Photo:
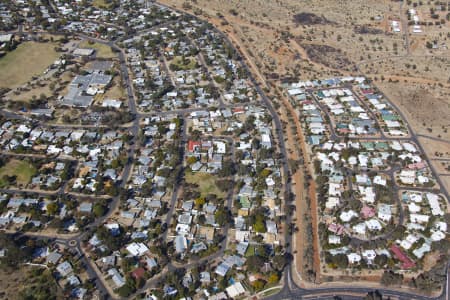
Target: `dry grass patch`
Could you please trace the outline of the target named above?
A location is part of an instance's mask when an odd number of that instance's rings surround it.
[[[107,59],[116,58],[117,56],[112,50],[110,46],[85,40],[81,42],[78,46],[80,48],[88,48],[95,49],[96,51],[96,57],[99,58]]]
[[[199,186],[198,189],[202,197],[206,197],[208,194],[212,194],[217,195],[218,198],[225,198],[226,194],[220,190],[217,186],[215,182],[218,179],[217,176],[207,173],[198,172],[196,173],[190,172],[186,172],[185,177],[186,182],[193,184],[197,184]]]
[[[41,75],[47,67],[48,67],[59,57],[58,53],[53,49],[57,44],[49,42],[45,43],[31,42],[24,42],[11,52],[7,53],[4,57],[0,58],[0,87],[4,87],[13,88],[21,85],[31,80],[33,76]]]
[[[8,183],[5,177],[6,176],[10,177],[15,176],[16,178],[16,182],[18,186],[24,186],[28,184],[31,180],[31,179],[37,172],[36,168],[32,164],[25,160],[12,159],[5,164],[0,170],[0,187],[4,187],[8,185]]]

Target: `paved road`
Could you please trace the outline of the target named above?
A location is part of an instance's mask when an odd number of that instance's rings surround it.
[[[169,229],[176,206],[178,197],[178,193],[181,185],[181,182],[184,170],[184,166],[183,166],[185,146],[187,142],[187,123],[185,118],[183,119],[182,130],[179,148],[179,158],[183,167],[179,169],[179,173],[175,175],[176,177],[172,191],[172,195],[169,206],[169,211],[166,216],[166,220],[167,228],[163,235],[163,240],[166,241],[168,233],[170,229]]]

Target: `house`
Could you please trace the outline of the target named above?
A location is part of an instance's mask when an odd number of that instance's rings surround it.
[[[72,275],[67,278],[68,285],[69,283],[72,286],[77,286],[81,284],[81,282],[77,276],[73,275]]]
[[[215,271],[216,274],[222,277],[226,277],[225,276],[230,268],[230,266],[223,262],[222,263],[218,265]]]
[[[88,202],[84,202],[80,204],[79,209],[78,207],[79,212],[84,213],[91,213],[93,205],[92,203]]]
[[[116,108],[117,109],[121,107],[122,103],[121,101],[112,99],[107,99],[102,102],[102,107]]]
[[[358,215],[355,211],[351,210],[347,211],[345,211],[341,212],[340,217],[340,219],[344,222],[349,222],[352,218],[357,217],[358,217]]]
[[[207,250],[207,246],[202,242],[197,243],[193,244],[190,252],[196,254],[202,251]]]
[[[62,255],[55,251],[56,252],[50,252],[47,256],[46,258],[47,264],[51,264],[55,265],[59,260],[62,256]]]
[[[424,223],[428,223],[430,218],[431,217],[427,215],[417,214],[410,214],[410,219],[412,223],[417,223],[421,224]]]
[[[359,263],[361,260],[361,256],[359,254],[355,253],[351,253],[347,255],[348,260],[350,264],[352,264]]]
[[[341,238],[339,236],[335,235],[329,235],[328,238],[328,243],[332,245],[336,245],[341,243]]]
[[[131,276],[135,279],[137,280],[141,278],[144,278],[145,274],[145,270],[141,267],[140,268],[136,268],[135,270],[131,272]]]
[[[415,266],[415,264],[407,255],[403,253],[399,247],[395,245],[392,245],[390,249],[396,258],[402,262],[402,268],[405,269],[409,269]]]
[[[371,207],[364,205],[361,210],[361,214],[364,219],[367,219],[373,217],[375,214],[375,209]]]
[[[402,170],[399,176],[400,180],[403,184],[412,185],[414,184],[416,178],[416,174],[414,170]]]
[[[92,56],[94,54],[95,50],[96,49],[86,48],[78,48],[74,50],[73,53],[74,56]]]
[[[250,231],[236,230],[235,233],[235,237],[236,241],[240,242],[244,242],[248,241],[248,240],[250,236]]]
[[[365,222],[363,222],[358,224],[357,224],[352,227],[352,230],[356,233],[361,235],[365,235],[366,233],[366,229],[367,227]]]
[[[150,270],[154,268],[158,267],[158,265],[155,259],[153,258],[148,258],[147,256],[146,260],[146,264],[148,269]]]
[[[426,197],[431,208],[431,212],[433,216],[438,216],[436,215],[443,216],[444,214],[439,204],[439,196],[435,194],[431,193],[426,193]]]
[[[119,288],[126,284],[126,282],[123,276],[119,273],[117,269],[113,268],[108,270],[108,275],[112,277],[111,278],[114,284],[115,284],[115,288]]]
[[[235,298],[245,293],[245,289],[244,288],[240,282],[237,282],[226,288],[226,292],[230,298],[234,299]]]
[[[374,250],[370,249],[371,250],[365,250],[361,253],[363,258],[366,260],[368,264],[372,264],[377,254],[376,253]]]
[[[188,143],[188,151],[192,153],[200,151],[201,147],[201,142],[197,141],[195,141],[189,140]]]
[[[205,284],[209,284],[211,280],[211,276],[209,272],[208,272],[205,271],[200,273],[200,282]]]
[[[383,221],[388,222],[390,221],[392,217],[392,213],[391,208],[389,205],[385,204],[381,204],[378,208],[378,212],[377,214],[379,219],[380,219]]]
[[[177,235],[174,240],[175,249],[176,253],[182,253],[186,251],[187,247],[187,240],[184,236],[178,235]]]
[[[11,41],[13,37],[13,34],[1,34],[0,37],[0,44],[12,42]]]
[[[56,269],[58,272],[62,277],[66,277],[73,272],[73,269],[71,265],[68,261],[64,261],[64,262],[59,264],[56,268]]]
[[[365,223],[368,229],[374,231],[380,231],[382,229],[382,225],[381,224],[378,220],[374,219],[371,219],[365,222]]]
[[[147,251],[149,251],[148,247],[145,244],[141,243],[132,243],[126,247],[127,251],[134,256],[140,256],[144,255]]]
[[[421,247],[416,249],[412,251],[415,256],[419,259],[421,259],[427,252],[431,251],[431,245],[425,242],[426,243],[423,243]]]

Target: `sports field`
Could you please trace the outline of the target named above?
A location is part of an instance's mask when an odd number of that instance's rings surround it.
[[[11,52],[8,53],[0,59],[0,87],[5,87],[12,88],[17,87],[31,80],[33,76],[40,75],[59,57],[58,53],[54,50],[56,44],[49,42],[45,43],[31,42],[24,42]]]

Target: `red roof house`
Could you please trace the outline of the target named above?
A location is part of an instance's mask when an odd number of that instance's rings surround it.
[[[407,269],[411,268],[415,266],[415,263],[404,253],[402,251],[398,246],[394,245],[392,245],[390,249],[398,260],[400,260],[402,263],[402,267],[403,269]]]
[[[195,152],[199,150],[201,146],[201,143],[199,141],[195,141],[189,140],[188,143],[188,151],[191,152]]]
[[[145,270],[141,267],[136,269],[131,273],[131,276],[136,279],[143,278],[145,274]]]
[[[370,207],[365,205],[361,210],[361,214],[365,220],[366,219],[367,219],[374,216],[375,215],[375,211],[374,209]]]

